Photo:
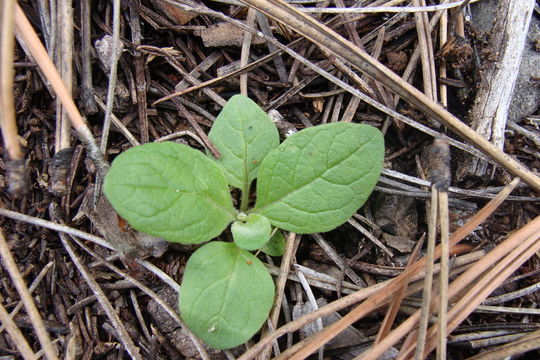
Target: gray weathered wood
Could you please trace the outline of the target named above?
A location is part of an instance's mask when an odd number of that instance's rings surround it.
[[[480,78],[479,88],[472,108],[469,113],[472,128],[502,150],[504,145],[504,135],[509,107],[518,73],[535,0],[498,0],[496,15],[490,38],[490,51],[494,59],[485,61]],[[458,178],[462,178],[468,175],[484,176],[489,164],[476,158],[468,158],[458,172]]]

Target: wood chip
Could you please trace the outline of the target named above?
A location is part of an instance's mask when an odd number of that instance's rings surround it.
[[[220,23],[203,30],[195,32],[195,34],[201,36],[204,46],[209,47],[215,47],[234,46],[241,47],[243,41],[244,31],[238,27],[230,23]],[[264,40],[256,36],[252,36],[252,45],[259,45],[264,43]]]

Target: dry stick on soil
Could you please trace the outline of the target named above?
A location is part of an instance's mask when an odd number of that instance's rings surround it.
[[[401,286],[401,287],[396,293],[396,295],[386,313],[383,321],[376,337],[374,344],[376,344],[387,335],[390,331],[393,323],[401,305],[401,303],[406,294],[407,286],[408,288],[409,281],[405,281]],[[416,262],[421,249],[424,242],[424,234],[421,239],[418,241],[413,250],[408,261],[407,268],[408,270]]]
[[[54,154],[50,168],[49,187],[49,191],[56,196],[60,197],[69,194],[69,182],[68,177],[70,172],[73,150],[70,146],[71,142],[71,125],[68,114],[61,102],[56,101],[55,141]],[[51,12],[53,20],[57,25],[58,32],[55,36],[58,41],[58,46],[55,47],[55,53],[54,58],[57,66],[60,70],[63,83],[70,97],[73,95],[73,57],[74,41],[73,28],[74,30],[72,0],[62,0],[58,2],[58,8],[56,13]]]
[[[455,296],[467,286],[474,282],[474,287],[456,304],[448,314],[449,321],[447,325],[448,331],[452,331],[486,297],[505,280],[495,281],[498,273],[509,275],[538,250],[540,244],[537,240],[540,235],[540,217],[538,217],[513,234],[455,280],[451,284],[449,288],[449,297]],[[372,360],[378,359],[385,350],[396,343],[404,336],[413,329],[419,317],[418,310],[380,343],[365,353],[363,359]],[[428,333],[428,338],[425,356],[436,346],[435,336],[437,331],[435,325]],[[403,358],[406,358],[414,352],[414,346],[411,346],[403,352]],[[473,298],[484,291],[486,294],[481,298]],[[437,299],[433,300],[432,306],[437,306]],[[486,274],[479,280],[479,274]],[[495,267],[491,267],[499,261]]]
[[[81,91],[79,97],[79,103],[83,113],[87,115],[94,114],[98,111],[94,98],[95,94],[92,79],[91,48],[91,9],[90,0],[82,0],[81,3],[81,49],[80,53],[81,59]]]
[[[351,269],[349,265],[342,259],[336,251],[319,233],[310,235],[315,239],[317,243],[325,253],[340,269],[342,271],[358,286],[363,287],[367,287],[367,285],[363,279]]]
[[[4,263],[4,267],[8,272],[25,306],[26,312],[29,316],[37,336],[48,360],[58,360],[56,350],[51,341],[48,334],[44,323],[35,304],[33,299],[17,266],[10,249],[4,237],[2,229],[0,229],[0,255]]]
[[[134,312],[135,310],[136,317],[139,323],[139,327],[141,328],[144,335],[147,341],[150,342],[151,340],[151,336],[147,327],[138,303],[137,298],[135,291],[131,290],[130,291],[130,299],[133,306]]]
[[[529,351],[536,350],[540,348],[540,330],[537,330],[515,341],[513,341],[498,347],[492,348],[478,355],[466,359],[469,360],[496,360],[508,358],[514,355],[522,354]]]
[[[476,130],[478,134],[489,140],[497,148],[502,150],[504,146],[506,123],[515,83],[517,79],[526,38],[533,11],[535,0],[506,0],[498,3],[493,27],[490,39],[490,45],[491,53],[497,58],[493,61],[485,61],[482,70],[482,79],[473,104],[469,112],[469,117],[472,123],[471,127]],[[469,175],[484,176],[486,172],[488,164],[473,158],[467,158],[465,162],[460,168],[457,176],[461,179]]]
[[[306,295],[311,306],[314,311],[318,309],[319,307],[317,303],[316,299],[310,286],[308,282],[301,269],[295,266],[295,269],[297,273],[298,277]],[[324,354],[324,345],[319,348],[318,359],[323,360]],[[322,319],[318,318],[316,321],[318,330],[321,331],[323,327]]]
[[[0,208],[0,216],[4,216],[18,221],[22,221],[56,231],[63,232],[89,241],[111,250],[115,250],[108,242],[101,238],[73,228],[49,221],[12,211],[6,209]],[[180,287],[174,280],[160,269],[151,263],[145,260],[137,260],[138,263],[153,273],[165,283],[176,291],[179,291]]]
[[[312,7],[300,8],[301,11],[308,13],[348,14],[369,13],[392,13],[431,12],[445,10],[461,6],[464,3],[469,2],[469,0],[458,1],[451,4],[445,4],[416,7],[404,7],[392,6],[392,5],[404,2],[404,0],[397,0],[395,1],[390,1],[380,6],[357,7],[343,8],[318,8]],[[481,0],[472,0],[471,3],[477,2]]]
[[[145,285],[117,267],[110,262],[106,260],[80,241],[77,237],[70,234],[71,238],[82,248],[101,263],[120,276],[124,278],[138,288],[147,295],[158,303],[177,323],[180,326],[184,329],[196,347],[202,359],[209,360],[210,358],[201,342],[186,326],[181,319],[177,311],[173,310],[158,294]]]
[[[443,11],[439,23],[439,47],[442,48],[448,39],[448,11]],[[441,104],[446,108],[448,107],[447,86],[441,83],[439,86],[439,95]],[[439,67],[439,78],[446,78],[447,76],[446,65],[444,61],[441,61]]]
[[[425,259],[421,259],[411,267],[395,278],[375,285],[368,288],[362,289],[355,293],[333,302],[319,309],[319,310],[306,315],[277,329],[274,333],[270,334],[263,338],[243,355],[237,360],[248,360],[254,358],[264,347],[275,339],[285,334],[295,331],[317,319],[344,308],[355,304],[371,296],[365,303],[370,302],[367,306],[378,307],[383,300],[393,294],[395,289],[399,289],[400,285],[405,281],[415,276],[420,273],[425,265]],[[454,247],[457,244],[471,232],[489,216],[493,213],[496,209],[508,196],[519,183],[519,179],[516,178],[509,184],[493,199],[478,212],[463,226],[454,232],[450,240],[450,247]],[[343,329],[369,312],[369,308],[367,312],[361,312],[349,320],[345,320],[346,324],[340,328]],[[434,252],[436,259],[440,254],[440,248]]]
[[[428,221],[428,235],[427,250],[425,259],[426,267],[423,289],[421,313],[420,322],[418,328],[418,335],[417,337],[415,359],[419,360],[423,359],[423,351],[425,343],[428,324],[431,314],[430,307],[432,290],[434,257],[437,229],[437,215],[438,193],[433,187],[432,190],[430,210]]]
[[[17,34],[23,39],[34,57],[38,65],[42,70],[68,113],[73,126],[77,131],[78,136],[85,147],[89,156],[95,164],[99,172],[106,173],[108,165],[103,158],[102,154],[97,146],[94,138],[90,130],[81,116],[71,97],[69,95],[65,87],[57,70],[48,55],[31,25],[20,7],[16,4],[15,15],[15,26]]]
[[[291,49],[291,45],[287,46],[280,43],[273,38],[268,37],[261,33],[247,26],[242,22],[231,18],[221,13],[209,9],[201,5],[194,7],[174,2],[175,6],[193,11],[220,19],[232,23],[246,31],[250,31],[276,46],[297,60],[301,63],[340,87],[379,110],[421,131],[434,137],[441,136],[445,137],[450,144],[462,150],[472,154],[486,161],[497,163],[487,157],[480,151],[470,145],[462,143],[454,139],[441,134],[389,108],[368,96],[352,86],[332,75],[306,59]]]
[[[17,130],[13,90],[14,80],[14,70],[13,66],[14,56],[14,38],[13,33],[15,0],[4,0],[0,6],[0,99],[0,122],[4,144],[9,158],[6,164],[9,187],[9,192],[16,196],[22,195],[27,190],[27,179],[24,159],[19,140]]]
[[[7,330],[12,340],[15,344],[21,356],[26,360],[32,360],[36,359],[35,355],[29,345],[26,339],[21,332],[11,317],[6,310],[4,306],[0,302],[0,321]]]
[[[480,148],[482,152],[491,157],[504,168],[513,174],[520,177],[534,189],[540,192],[540,178],[514,159],[500,150],[438,104],[432,101],[417,89],[405,82],[397,75],[334,31],[282,1],[276,0],[240,0],[243,2],[276,19],[312,41],[348,61],[358,69],[391,89],[412,105],[418,108],[448,127]]]
[[[111,120],[110,120],[113,109],[116,86],[118,61],[120,57],[122,49],[122,45],[120,41],[120,0],[113,0],[113,12],[112,19],[113,25],[111,49],[110,53],[112,57],[110,60],[109,82],[107,92],[106,107],[104,119],[103,121],[102,132],[100,147],[101,153],[105,154],[107,147],[110,125]],[[96,186],[96,191],[99,191],[99,186]]]
[[[443,360],[446,359],[447,331],[446,333],[447,313],[449,298],[447,292],[448,288],[449,274],[449,221],[448,198],[448,192],[441,189],[439,193],[438,210],[439,208],[439,219],[441,235],[441,248],[439,297],[440,301],[438,321],[439,331],[439,340],[437,348],[437,359]]]
[[[201,83],[201,81],[192,76],[187,72],[183,68],[177,59],[170,54],[167,50],[160,48],[152,46],[147,45],[144,45],[137,48],[140,49],[146,49],[151,50],[165,57],[171,66],[183,76],[183,78],[193,85],[197,85]],[[205,93],[209,98],[213,100],[219,105],[223,107],[227,101],[213,90],[209,89],[203,88],[203,93]],[[152,104],[155,105],[156,101]]]
[[[172,98],[172,101],[177,108],[179,112],[179,114],[183,115],[194,129],[198,136],[202,139],[204,143],[206,148],[210,151],[215,158],[220,159],[221,155],[218,149],[214,146],[210,140],[207,135],[195,119],[178,98]],[[157,90],[163,94],[167,93],[167,91],[161,84],[154,83],[153,85]]]
[[[113,125],[118,128],[118,129],[126,138],[130,143],[132,146],[136,146],[141,145],[141,144],[127,128],[114,114],[115,113],[111,113],[111,120]],[[104,112],[106,108],[106,106],[99,97],[95,96],[95,102]]]
[[[223,54],[219,51],[214,51],[209,55],[200,63],[189,72],[189,75],[195,79],[199,79],[201,73],[206,71],[218,61],[222,58]],[[183,79],[175,85],[175,91],[180,91],[188,88],[190,83],[187,80]]]
[[[420,57],[420,48],[418,44],[417,44],[414,49],[412,54],[409,59],[409,61],[403,73],[402,79],[407,82],[412,82],[412,77],[416,68],[416,65]],[[441,11],[434,14],[431,19],[429,23],[430,35],[431,37],[431,33],[441,18],[444,12]],[[400,99],[400,96],[396,94],[394,98],[394,103],[396,106]],[[445,3],[450,0],[441,0],[441,3]]]
[[[123,323],[107,298],[105,294],[91,274],[81,261],[73,249],[67,236],[63,233],[58,233],[59,236],[72,261],[75,265],[96,297],[98,301],[116,330],[124,347],[132,359],[142,359],[138,349],[133,342]],[[49,211],[52,218],[57,221],[61,219],[58,208],[56,204],[51,204]]]
[[[354,95],[379,110],[421,131],[434,137],[441,136],[445,137],[451,145],[470,153],[486,161],[497,163],[487,157],[480,151],[470,145],[462,143],[454,139],[441,134],[434,130],[400,114],[400,113],[389,108],[361,92],[357,89],[327,72],[303,57],[286,46],[278,42],[273,38],[266,37],[265,35],[247,26],[242,22],[231,18],[221,13],[214,11],[202,6],[195,7],[185,6],[184,4],[174,3],[177,7],[184,8],[223,20],[232,23],[245,30],[253,32],[267,41],[272,43],[310,69]]]
[[[299,240],[300,240],[294,232],[290,232],[286,239],[286,246],[280,268],[280,272],[276,280],[276,294],[273,307],[269,317],[273,330],[277,327],[280,312],[283,299],[285,286],[287,281],[291,266]],[[263,352],[262,357],[266,358],[270,356],[270,348],[268,348]]]
[[[418,39],[418,45],[420,49],[420,54],[422,69],[424,92],[428,98],[436,102],[437,101],[436,84],[435,64],[434,63],[433,45],[431,39],[431,32],[428,18],[426,12],[415,12],[414,16],[416,24]],[[414,6],[425,6],[425,0],[413,0],[412,2]]]
[[[492,305],[499,304],[513,300],[534,293],[540,289],[540,281],[532,285],[512,292],[506,293],[502,295],[490,297],[483,302],[484,305]]]
[[[283,60],[279,54],[273,60],[276,71],[281,82],[286,83],[288,79],[288,74],[284,64]],[[264,34],[270,37],[274,37],[268,19],[263,13],[257,12],[256,16],[259,27]],[[267,43],[268,48],[271,53],[277,50],[277,49],[272,43]]]
[[[29,293],[32,294],[46,274],[47,274],[48,270],[53,266],[53,262],[49,262],[40,272],[35,279],[34,279],[29,288]],[[23,302],[21,300],[9,314],[9,317],[12,318],[17,314],[22,307],[23,306]],[[4,325],[3,325],[1,326],[0,327],[0,332],[1,334],[4,330]]]
[[[350,218],[347,222],[360,232],[376,245],[391,258],[395,257],[394,256],[393,252],[386,247],[385,245],[366,229],[362,226],[356,221],[352,218]]]
[[[57,64],[61,72],[61,76],[69,96],[72,97],[73,79],[73,49],[74,45],[73,26],[73,7],[72,0],[60,0],[58,3],[58,9],[56,15],[53,20],[58,22],[58,31]],[[61,102],[57,102],[55,142],[55,154],[64,149],[70,147],[71,129],[68,115]]]
[[[145,62],[141,52],[134,50],[135,76],[135,91],[136,89],[139,122],[140,140],[141,143],[145,143],[149,142],[149,130],[147,104],[147,83],[145,73]],[[142,38],[139,14],[139,0],[131,0],[130,13],[130,24],[132,32],[132,40],[135,46],[140,46]]]
[[[281,50],[277,50],[261,58],[235,70],[231,72],[203,82],[201,82],[198,84],[185,89],[183,86],[181,90],[175,89],[177,91],[161,98],[153,102],[152,105],[156,105],[164,101],[172,99],[174,97],[184,95],[193,91],[201,89],[217,83],[226,79],[237,76],[250,71],[253,69],[270,61],[276,57],[281,53]]]
[[[449,332],[454,329],[492,292],[509,276],[540,249],[540,215],[529,223],[514,233],[506,240],[495,248],[485,257],[480,260],[454,281],[450,287],[449,292],[450,297],[455,296],[467,286],[474,283],[473,287],[468,290],[453,307],[448,314],[449,321],[447,325]],[[426,356],[436,345],[437,328],[434,326],[429,330],[430,338],[427,343]],[[414,349],[408,348],[404,356],[410,353]],[[405,322],[411,324],[413,316]],[[479,274],[484,274],[479,280]]]
[[[462,189],[454,187],[449,187],[449,192],[459,195],[469,197],[473,197],[484,199],[491,199],[495,197],[496,191],[499,191],[503,188],[495,188],[479,190],[470,190]],[[419,186],[430,186],[430,183],[426,180],[421,179],[392,170],[388,169],[382,169],[382,178],[388,177],[389,178],[398,179],[405,182],[415,184]],[[507,200],[526,201],[539,201],[540,198],[536,197],[531,197],[509,196]],[[421,190],[419,189],[413,188],[416,190]]]
[[[430,149],[430,179],[433,185],[432,192],[437,193],[438,198],[437,202],[432,202],[431,206],[436,208],[439,215],[439,220],[441,235],[441,248],[439,284],[439,309],[438,313],[439,339],[437,350],[437,359],[444,360],[446,357],[446,328],[448,297],[447,295],[448,281],[449,246],[448,243],[449,232],[448,215],[448,189],[451,181],[450,162],[450,151],[448,143],[443,139],[435,139],[433,144]],[[418,348],[424,349],[424,343],[416,348],[416,354],[419,355]],[[427,305],[429,309],[429,301]]]
[[[242,45],[240,63],[240,67],[246,66],[248,62],[249,58],[250,51],[252,39],[252,33],[245,31],[243,40]],[[240,76],[240,93],[243,95],[248,96],[248,75],[249,74],[245,73]],[[247,26],[253,27],[255,23],[255,18],[257,11],[251,8],[250,8],[247,15],[246,22]]]

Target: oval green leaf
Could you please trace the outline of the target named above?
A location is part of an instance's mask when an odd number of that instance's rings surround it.
[[[262,251],[270,256],[281,256],[284,254],[286,242],[282,232],[277,228],[275,232],[270,239],[261,249]]]
[[[187,263],[179,296],[179,303],[181,315],[187,326],[201,339],[213,348],[224,349],[235,347],[249,340],[260,328],[267,318],[274,300],[274,284],[271,277],[262,262],[246,250],[240,249],[234,243],[210,242],[194,252]]]
[[[247,97],[242,95],[235,95],[226,104],[216,119],[209,134],[209,138],[220,152],[222,157],[216,161],[222,166],[229,184],[243,190],[249,190],[249,186],[256,177],[260,163],[267,153],[279,145],[279,135],[277,129],[270,118],[257,104]]]
[[[249,214],[245,220],[245,221],[236,220],[231,227],[231,231],[235,242],[238,247],[251,251],[259,249],[260,248],[269,241],[271,232],[271,225],[267,218],[258,214]]]
[[[114,208],[135,229],[174,242],[189,244],[205,242],[219,235],[234,218],[235,213],[226,180],[220,168],[210,159],[200,152],[187,146],[171,142],[145,144],[130,149],[116,157],[104,181],[103,191]]]
[[[381,173],[384,154],[384,140],[380,131],[372,126],[348,123],[333,123],[314,127],[303,130],[289,137],[277,148],[268,154],[261,165],[257,182],[257,202],[253,211],[266,216],[273,226],[298,233],[309,233],[330,231],[343,223],[366,201],[373,189]]]

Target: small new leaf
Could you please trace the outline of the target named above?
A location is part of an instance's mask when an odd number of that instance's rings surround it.
[[[257,182],[257,201],[253,211],[266,216],[273,226],[298,233],[309,233],[329,231],[344,223],[366,200],[373,189],[380,175],[384,153],[384,140],[380,131],[372,126],[348,123],[335,123],[308,128],[289,137],[277,148],[268,154],[261,165]]]
[[[247,251],[239,248],[233,243],[211,242],[198,249],[190,258],[186,266],[179,298],[179,304],[182,318],[188,327],[200,338],[213,348],[220,349],[232,348],[249,340],[260,328],[267,318],[274,300],[274,284],[271,277],[263,264],[257,258]]]
[[[270,118],[257,104],[247,97],[242,95],[234,95],[227,103],[217,117],[208,136],[221,154],[221,158],[217,161],[222,167],[229,183],[233,186],[243,190],[249,190],[249,186],[256,177],[260,163],[267,153],[279,145],[279,135],[277,129]]]
[[[277,228],[275,232],[270,239],[260,250],[271,256],[281,256],[284,254],[286,242],[282,232]]]
[[[231,231],[235,242],[238,247],[251,251],[259,249],[260,248],[269,241],[271,232],[271,225],[267,218],[258,214],[249,214],[245,220],[246,221],[236,221],[232,224]]]
[[[187,146],[170,142],[151,143],[131,148],[118,156],[113,162],[110,170],[104,180],[103,191],[114,208],[134,229],[175,242],[190,244],[205,242],[219,235],[234,218],[235,212],[225,178],[220,168],[202,153]]]

